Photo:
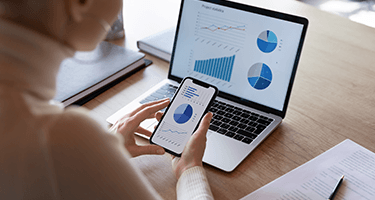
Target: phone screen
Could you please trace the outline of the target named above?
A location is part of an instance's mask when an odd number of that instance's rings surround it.
[[[201,120],[216,96],[218,91],[216,87],[201,82],[191,78],[185,78],[171,102],[165,113],[156,128],[150,139],[151,143],[161,146],[168,152],[178,156],[181,154],[186,144],[198,126]]]

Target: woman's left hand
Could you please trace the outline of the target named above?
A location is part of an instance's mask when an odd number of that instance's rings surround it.
[[[139,126],[141,122],[146,119],[155,118],[155,113],[164,108],[170,103],[168,99],[161,100],[144,104],[130,113],[126,115],[121,119],[113,125],[117,128],[117,132],[122,134],[125,140],[125,147],[133,157],[146,154],[157,154],[161,155],[165,153],[165,151],[162,147],[155,145],[149,145],[141,146],[137,145],[135,141],[134,132],[139,132],[137,133],[143,134],[149,137],[153,134],[149,131]]]

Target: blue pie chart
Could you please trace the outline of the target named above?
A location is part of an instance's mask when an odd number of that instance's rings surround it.
[[[258,36],[257,43],[258,47],[261,51],[265,53],[269,53],[273,51],[274,51],[277,46],[278,42],[277,37],[274,32],[273,32],[269,30],[263,32]]]
[[[179,124],[183,124],[190,120],[190,117],[191,119],[193,113],[193,109],[191,105],[187,104],[182,104],[175,110],[174,114],[173,118],[174,117],[175,122]]]
[[[250,67],[250,68],[248,72],[248,81],[252,87],[258,90],[263,90],[267,88],[268,88],[272,81],[272,72],[270,68],[266,64],[262,63],[257,63]]]

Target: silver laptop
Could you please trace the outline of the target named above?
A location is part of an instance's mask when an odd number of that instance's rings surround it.
[[[295,16],[222,0],[182,0],[168,77],[163,81],[108,118],[107,121],[112,124],[124,115],[143,103],[167,97],[171,98],[183,77],[190,76],[217,86],[220,91],[219,95],[210,110],[214,115],[207,137],[207,145],[203,161],[208,164],[228,172],[233,171],[282,121],[285,116],[308,23],[307,19]],[[144,121],[141,126],[152,131],[157,122],[153,119]]]

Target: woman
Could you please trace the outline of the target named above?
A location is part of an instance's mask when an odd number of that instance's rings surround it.
[[[135,131],[148,135],[152,134],[139,127],[140,122],[147,118],[155,117],[160,120],[161,113],[155,113],[169,104],[168,99],[146,104],[126,116],[115,125],[116,134],[110,134],[88,117],[86,109],[78,108],[63,110],[49,103],[55,94],[56,75],[63,59],[73,56],[75,51],[93,50],[104,37],[122,7],[122,0],[0,0],[0,150],[0,199],[160,199],[160,197],[137,168],[131,165],[129,161],[130,156],[137,156],[145,154],[164,154],[164,150],[160,147],[152,145],[144,146],[136,146],[134,138]],[[206,133],[213,114],[209,113],[204,118],[200,126],[187,145],[181,158],[173,158],[172,166],[178,180],[177,187],[177,197],[183,199],[213,199],[202,165],[202,158],[205,147]]]

